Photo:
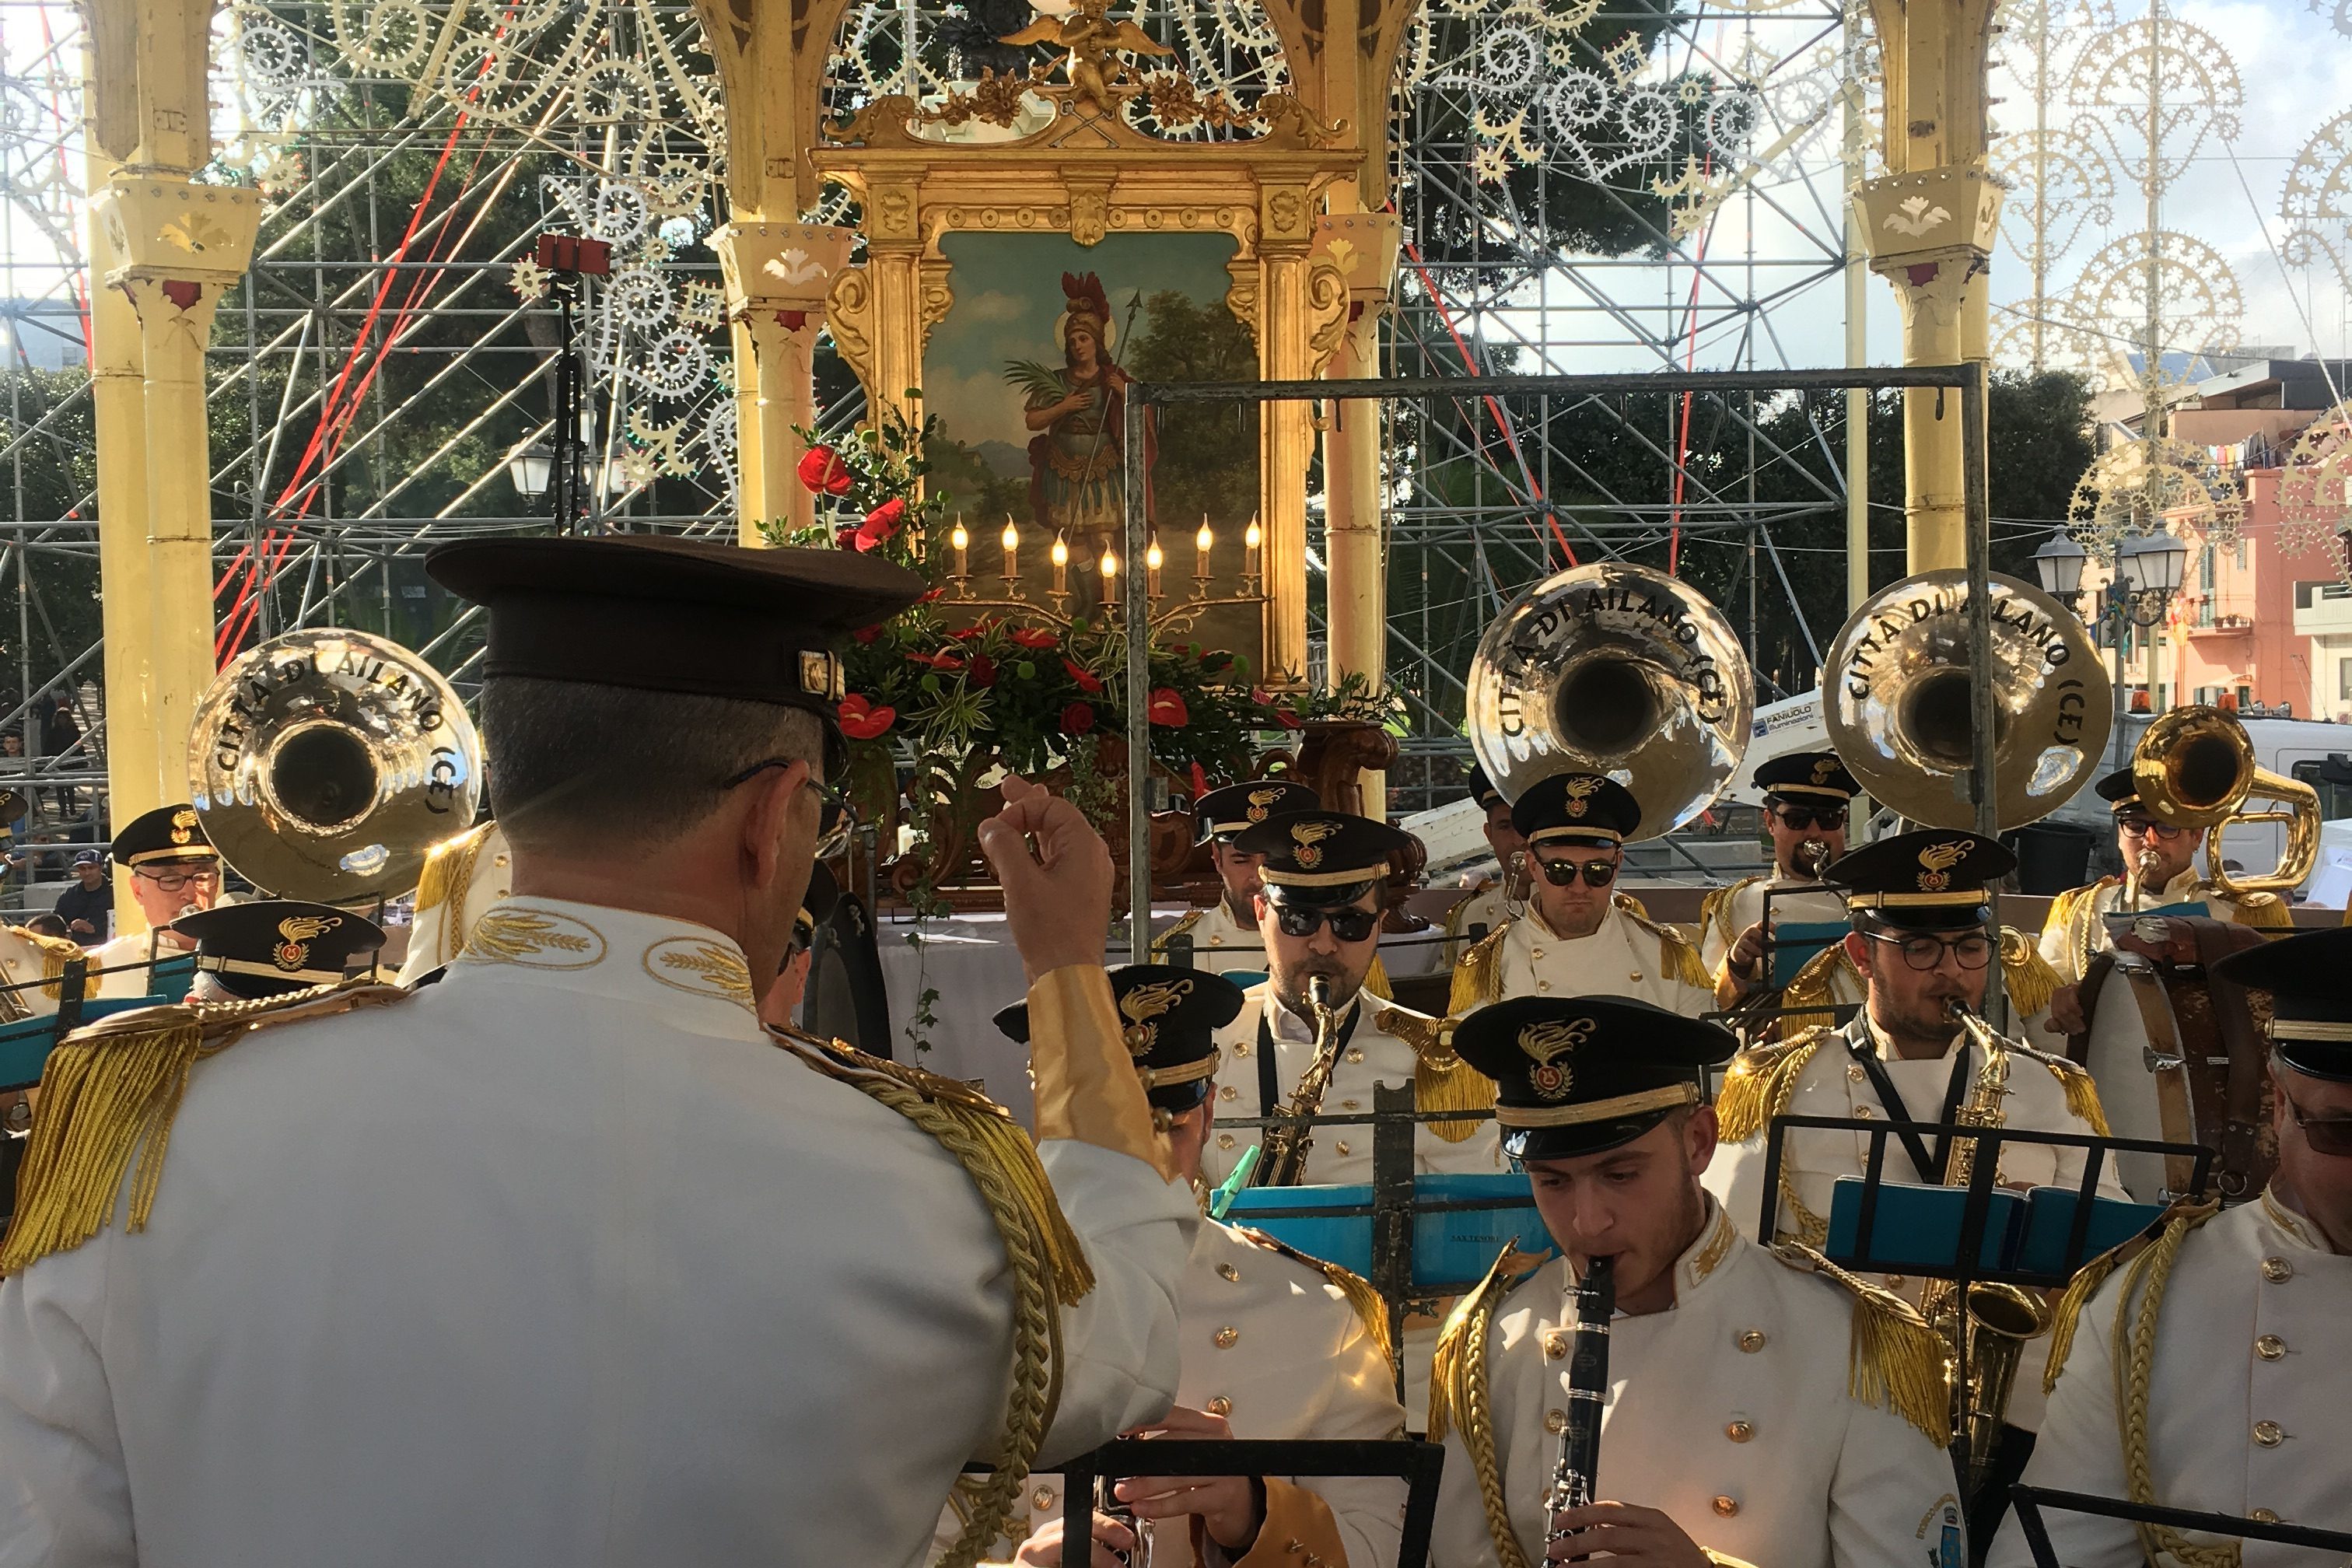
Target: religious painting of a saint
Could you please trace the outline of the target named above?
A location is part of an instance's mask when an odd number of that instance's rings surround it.
[[[1255,342],[1228,304],[1236,242],[1229,234],[1113,234],[1088,248],[1062,235],[965,233],[943,237],[952,304],[928,338],[922,366],[923,409],[940,422],[926,480],[950,494],[949,523],[965,524],[973,595],[1020,599],[1070,615],[1101,601],[1103,553],[1123,548],[1129,455],[1124,445],[1128,389],[1139,382],[1247,381],[1258,376]],[[1258,406],[1184,405],[1152,409],[1141,452],[1146,514],[1165,562],[1158,579],[1164,599],[1237,600],[1263,568],[1244,543],[1260,504]],[[1263,623],[1255,605],[1222,602],[1187,623],[1186,638],[1256,658]]]

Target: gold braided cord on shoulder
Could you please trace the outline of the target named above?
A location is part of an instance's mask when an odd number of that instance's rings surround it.
[[[1451,1046],[1454,1020],[1432,1018],[1397,1006],[1381,1009],[1373,1018],[1375,1027],[1409,1044],[1415,1055],[1415,1104],[1417,1110],[1441,1112],[1492,1110],[1496,1103],[1497,1085],[1454,1053]],[[1450,1143],[1463,1142],[1483,1131],[1487,1124],[1475,1119],[1424,1123],[1421,1129]]]
[[[1721,1142],[1740,1143],[1763,1132],[1772,1117],[1785,1112],[1802,1070],[1829,1032],[1826,1027],[1815,1027],[1785,1041],[1744,1049],[1733,1058],[1716,1100]]]
[[[2059,973],[2041,955],[2032,938],[2012,928],[2003,927],[1999,939],[2005,990],[2015,1010],[2022,1016],[2041,1012],[2062,983]]]
[[[1785,1033],[1833,1026],[1835,996],[1834,981],[1841,969],[1860,980],[1843,942],[1834,941],[1804,963],[1782,993],[1782,1007],[1805,1011],[1784,1012],[1777,1026]]]
[[[2127,1494],[2131,1501],[2146,1506],[2156,1506],[2149,1441],[2149,1398],[2158,1325],[2163,1299],[2179,1251],[2188,1235],[2219,1209],[2202,1206],[2170,1220],[2156,1242],[2134,1259],[2122,1285],[2113,1335],[2116,1391]],[[2135,1523],[2143,1551],[2151,1562],[2168,1555],[2182,1568],[2239,1568],[2242,1546],[2236,1542],[2195,1544],[2172,1527]]]
[[[1342,1266],[1311,1256],[1259,1229],[1239,1226],[1233,1227],[1253,1244],[1283,1256],[1318,1272],[1340,1291],[1392,1371],[1396,1365],[1396,1354],[1386,1301],[1367,1279]]]
[[[2045,1394],[2054,1391],[2078,1330],[2082,1313],[2102,1285],[2120,1267],[2137,1258],[2152,1242],[2146,1238],[2132,1238],[2084,1263],[2053,1306],[2043,1385]],[[2208,1217],[2220,1209],[2218,1199],[2201,1205],[2177,1205],[2166,1222],[2184,1216]]]
[[[1449,1429],[1458,1431],[1474,1471],[1487,1527],[1496,1548],[1499,1568],[1530,1568],[1510,1522],[1495,1443],[1487,1361],[1487,1340],[1493,1315],[1520,1275],[1526,1273],[1527,1255],[1517,1253],[1515,1243],[1506,1246],[1482,1283],[1459,1303],[1442,1329],[1432,1363],[1427,1434],[1431,1441],[1442,1441]]]
[[[2078,977],[2086,972],[2100,950],[2099,940],[2105,930],[2098,917],[2098,895],[2106,889],[2119,885],[2115,878],[2102,878],[2091,884],[2059,895],[2053,906],[2049,921],[2063,926],[2068,952],[2073,955]]]
[[[1951,1393],[1944,1339],[1907,1301],[1834,1265],[1812,1248],[1781,1240],[1769,1248],[1785,1266],[1818,1274],[1846,1289],[1854,1297],[1849,1354],[1849,1395],[1857,1402],[1896,1413],[1943,1448],[1951,1442]]]
[[[1151,943],[1151,951],[1156,953],[1164,952],[1172,941],[1187,934],[1202,921],[1208,910],[1202,909],[1195,909],[1188,911],[1165,931],[1154,938]]]
[[[1492,879],[1482,880],[1447,910],[1444,926],[1449,942],[1458,942],[1464,933],[1470,911],[1483,895],[1495,886]]]
[[[1074,1302],[1092,1285],[1090,1271],[1074,1295],[1072,1269],[1086,1270],[1084,1255],[1060,1212],[1033,1147],[1009,1115],[964,1085],[834,1045],[824,1047],[796,1033],[771,1032],[810,1068],[856,1089],[909,1121],[950,1152],[974,1183],[1004,1246],[1013,1284],[1013,1363],[1012,1386],[1002,1428],[1003,1450],[991,1475],[961,1478],[956,1484],[963,1529],[933,1568],[967,1568],[1004,1531],[1058,1404],[1061,1373],[1060,1303]]]
[[[1476,1006],[1500,999],[1503,945],[1514,921],[1507,919],[1468,950],[1454,969],[1447,1012],[1456,1016]]]
[[[1702,938],[1710,925],[1714,925],[1727,946],[1736,940],[1738,933],[1731,929],[1731,912],[1736,900],[1741,890],[1759,878],[1743,878],[1731,884],[1711,889],[1703,899],[1698,923]]]
[[[2236,923],[2264,930],[2294,930],[2292,914],[2285,903],[2274,893],[2256,892],[2242,896],[2235,900]]]
[[[0,1250],[0,1275],[17,1273],[43,1258],[82,1247],[112,1222],[130,1174],[126,1233],[143,1231],[152,1215],[173,1126],[194,1067],[260,1027],[403,1000],[408,994],[396,987],[358,979],[262,1000],[133,1009],[68,1034],[52,1050],[44,1067],[40,1099],[19,1174],[17,1209]]]

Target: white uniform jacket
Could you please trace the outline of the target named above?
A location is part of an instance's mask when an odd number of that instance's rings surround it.
[[[2126,1449],[2136,1442],[2149,1489],[2138,1500],[2172,1508],[2352,1531],[2352,1461],[2347,1461],[2347,1411],[2352,1408],[2352,1363],[2344,1352],[2346,1325],[2352,1321],[2352,1258],[2328,1251],[2310,1227],[2267,1194],[2200,1225],[2182,1220],[2177,1254],[2166,1269],[2161,1242],[2112,1273],[2084,1308],[2023,1480],[2030,1485],[2120,1499],[2136,1497]],[[2138,1568],[2144,1558],[2132,1524],[2051,1510],[2042,1514],[2060,1561],[2070,1568]],[[2242,1568],[2332,1568],[2344,1555],[2246,1540]],[[1995,1540],[1990,1568],[2029,1568],[2032,1556],[2013,1517]],[[2137,1321],[2160,1274],[2167,1276],[2152,1336]],[[2119,1305],[2126,1308],[2125,1375],[2118,1376],[2116,1324]],[[2210,1552],[2222,1538],[2198,1532],[2185,1538]],[[2125,1401],[2139,1402],[2144,1420],[2126,1422]],[[2154,1559],[2164,1568],[2182,1568],[2169,1549]]]
[[[1389,1439],[1402,1435],[1406,1414],[1396,1397],[1393,1367],[1385,1350],[1385,1310],[1367,1282],[1326,1266],[1307,1262],[1252,1231],[1208,1221],[1196,1235],[1178,1299],[1182,1356],[1176,1403],[1226,1416],[1239,1439]],[[1284,1542],[1301,1535],[1302,1513],[1319,1512],[1321,1531],[1337,1531],[1347,1555],[1329,1568],[1392,1568],[1400,1542],[1405,1489],[1402,1479],[1314,1477],[1269,1481],[1268,1521],[1253,1551],[1239,1561],[1246,1568],[1298,1568],[1296,1556],[1285,1563]],[[1007,1559],[1022,1540],[1064,1511],[1065,1493],[1058,1476],[1034,1475],[1006,1536],[984,1555]],[[1192,1559],[1184,1532],[1160,1529],[1153,1543],[1153,1568],[1187,1568]],[[942,1519],[935,1547],[943,1549],[956,1539],[962,1523],[952,1509]],[[1306,1491],[1311,1498],[1284,1495],[1286,1489]]]
[[[1842,896],[1822,890],[1807,879],[1778,875],[1743,879],[1709,895],[1703,904],[1699,942],[1702,964],[1711,980],[1720,980],[1727,955],[1742,931],[1764,918],[1767,890],[1776,891],[1769,903],[1775,923],[1844,923],[1849,917]],[[1781,894],[1776,889],[1799,887],[1811,890]]]
[[[146,1229],[112,1225],[79,1247],[40,1258],[0,1287],[0,1564],[163,1568],[480,1563],[522,1568],[667,1563],[918,1563],[961,1464],[992,1449],[1004,1412],[1012,1347],[1012,1280],[1002,1242],[970,1176],[940,1143],[855,1087],[815,1070],[760,1029],[741,952],[711,930],[634,910],[518,898],[487,919],[443,981],[383,1004],[249,1033],[193,1069]],[[1199,1215],[1191,1194],[1132,1155],[1056,1139],[1041,1154],[1097,1283],[1064,1317],[1060,1412],[1045,1457],[1057,1460],[1165,1411],[1177,1386],[1176,1289]]]
[[[1449,969],[1458,964],[1473,945],[1517,912],[1506,898],[1500,878],[1483,878],[1447,914],[1445,927],[1447,937],[1444,961]]]
[[[151,959],[158,962],[176,957],[184,958],[194,950],[154,940],[151,956],[152,930],[144,930],[119,936],[86,952],[90,969],[95,974],[93,996],[110,999],[139,997],[151,994]]]
[[[1676,1263],[1676,1303],[1665,1311],[1612,1318],[1597,1489],[1602,1499],[1661,1510],[1711,1554],[1768,1568],[1964,1568],[1961,1518],[1951,1458],[1912,1418],[1849,1394],[1850,1378],[1892,1384],[1859,1344],[1900,1345],[1897,1356],[1934,1366],[1939,1350],[1931,1330],[1874,1291],[1856,1292],[1744,1240],[1713,1205],[1706,1229]],[[1571,1308],[1566,1259],[1554,1258],[1494,1304],[1506,1283],[1498,1278],[1466,1300],[1446,1330],[1457,1378],[1468,1375],[1456,1333],[1472,1315],[1491,1310],[1482,1362],[1489,1418],[1484,1431],[1465,1428],[1450,1388],[1433,1388],[1432,1405],[1447,1415],[1439,1515],[1431,1554],[1433,1568],[1542,1563],[1547,1521],[1543,1506],[1566,1417]],[[1500,1548],[1490,1531],[1474,1447],[1486,1449],[1515,1541]],[[1913,1416],[1940,1422],[1940,1392]],[[1887,1332],[1861,1333],[1857,1318],[1874,1313]]]
[[[416,896],[406,953],[397,976],[401,984],[413,984],[425,974],[454,961],[484,912],[510,895],[512,889],[511,847],[500,826],[492,821],[436,846],[429,854]]]
[[[1339,1007],[1341,1030],[1351,1028],[1321,1107],[1324,1115],[1371,1115],[1375,1084],[1414,1087],[1419,1110],[1481,1109],[1493,1106],[1493,1084],[1436,1045],[1440,1020],[1372,997],[1360,995]],[[1313,1026],[1275,1003],[1269,980],[1248,989],[1241,1013],[1214,1037],[1223,1056],[1214,1104],[1218,1118],[1270,1116],[1285,1110],[1315,1057]],[[1414,1168],[1418,1173],[1497,1173],[1505,1169],[1496,1123],[1465,1120],[1444,1134],[1434,1122],[1416,1127]],[[1372,1178],[1372,1125],[1369,1122],[1317,1127],[1305,1171],[1305,1184],[1369,1184]],[[1235,1126],[1214,1129],[1203,1154],[1203,1178],[1213,1187],[1229,1176],[1245,1151],[1259,1142],[1262,1128]],[[1273,1097],[1265,1097],[1263,1035],[1270,1033],[1275,1048]],[[1260,1031],[1270,1007],[1271,1025]]]
[[[1190,911],[1153,940],[1154,956],[1164,954],[1170,939],[1181,935],[1191,938],[1192,967],[1210,973],[1222,973],[1234,971],[1265,973],[1267,967],[1262,934],[1255,924],[1236,921],[1223,899],[1211,906]]]
[[[1455,971],[1450,1010],[1455,1017],[1507,997],[1540,994],[1570,998],[1591,995],[1632,997],[1685,1016],[1696,1016],[1715,1009],[1712,984],[1700,965],[1696,949],[1675,930],[1640,916],[1614,900],[1593,932],[1582,938],[1562,939],[1553,934],[1534,907],[1522,918],[1508,921],[1471,949]]]
[[[2078,984],[2093,958],[2115,946],[2105,917],[2126,910],[2126,889],[2116,878],[2103,878],[2096,882],[2062,893],[2053,900],[2039,945],[2042,956],[2057,972],[2061,984]],[[2192,868],[2179,874],[2159,890],[2145,893],[2139,902],[2147,909],[2184,903],[2200,903],[2207,917],[2221,921],[2279,929],[2291,926],[2291,916],[2274,894],[2256,894],[2237,901],[2215,893]]]
[[[1717,1102],[1724,1140],[1702,1181],[1723,1204],[1743,1234],[1756,1238],[1760,1220],[1769,1120],[1780,1113],[1885,1121],[1890,1114],[1855,1050],[1875,1054],[1913,1121],[1938,1121],[1953,1071],[1962,1072],[1964,1101],[1984,1063],[1983,1050],[1958,1035],[1942,1058],[1907,1059],[1895,1056],[1864,1014],[1839,1031],[1813,1030],[1784,1045],[1759,1047],[1736,1057]],[[1823,1242],[1835,1180],[1866,1173],[1870,1137],[1858,1131],[1793,1129],[1783,1137],[1780,1175],[1779,1235],[1817,1247]],[[2104,1135],[2106,1128],[2090,1077],[2063,1058],[2011,1046],[2001,1125],[2018,1130]],[[2007,1186],[2080,1186],[2086,1153],[2080,1148],[2021,1143],[2003,1147],[1997,1178]],[[2032,1430],[2041,1418],[2041,1375],[2049,1343],[2046,1337],[2027,1343],[2008,1411],[2009,1423]],[[1916,1184],[1923,1181],[1900,1140],[1889,1139],[1884,1179]],[[2097,1190],[2102,1196],[2127,1200],[2111,1159],[2104,1163]],[[1924,1282],[1900,1275],[1886,1275],[1884,1285],[1916,1302]],[[1965,1067],[1951,1052],[1965,1051]]]

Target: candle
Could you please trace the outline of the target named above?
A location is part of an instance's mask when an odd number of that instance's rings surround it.
[[[1156,531],[1149,537],[1146,559],[1148,572],[1147,584],[1148,593],[1155,599],[1161,594],[1161,570],[1163,563],[1162,552],[1157,542]]]
[[[967,551],[969,543],[969,536],[960,514],[951,529],[950,542],[954,553],[954,575],[960,578],[967,575]]]
[[[1257,518],[1254,515],[1244,533],[1244,574],[1256,576],[1261,567],[1260,553],[1263,539],[1263,532]]]
[[[1194,577],[1204,584],[1210,577],[1210,557],[1213,541],[1213,535],[1205,512],[1201,526],[1195,536],[1195,547],[1196,551]]]
[[[1053,592],[1058,595],[1066,593],[1066,570],[1069,555],[1065,537],[1058,532],[1049,552],[1054,574]]]
[[[1119,568],[1118,557],[1108,544],[1099,561],[1101,585],[1101,603],[1109,607],[1116,603],[1117,577]]]
[[[1001,537],[1003,558],[1003,576],[1008,585],[1017,579],[1019,574],[1017,550],[1019,535],[1015,524],[1008,514]]]

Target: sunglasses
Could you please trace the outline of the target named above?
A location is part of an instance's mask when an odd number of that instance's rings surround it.
[[[2140,837],[2153,836],[2160,840],[2168,841],[2178,838],[2184,830],[2181,826],[2158,822],[2151,818],[2136,816],[2117,818],[2118,828],[2126,836]]]
[[[1845,826],[1848,815],[1847,808],[1818,808],[1780,806],[1777,810],[1778,818],[1788,828],[1798,831],[1808,830],[1817,826],[1825,831],[1835,831]]]
[[[816,794],[820,809],[818,833],[814,855],[816,859],[828,859],[841,853],[846,847],[855,824],[855,815],[844,792],[837,785],[811,777],[806,785]],[[799,759],[773,758],[761,761],[719,782],[717,787],[722,792],[732,790],[762,773],[789,767]]]
[[[1988,965],[1994,946],[1990,938],[1980,931],[1948,940],[1917,934],[1898,938],[1876,934],[1870,939],[1898,948],[1907,967],[1922,973],[1937,968],[1948,950],[1963,971],[1980,971]]]
[[[2308,1115],[2282,1085],[2278,1091],[2286,1103],[2292,1119],[2303,1133],[2311,1149],[2316,1153],[2332,1156],[2352,1156],[2352,1117],[2339,1116],[2315,1117]]]
[[[1275,906],[1278,927],[1285,935],[1294,938],[1311,937],[1328,922],[1336,939],[1343,942],[1359,942],[1371,936],[1381,916],[1379,911],[1350,908],[1330,910],[1279,904]]]
[[[1580,863],[1563,859],[1545,859],[1538,858],[1537,863],[1541,868],[1545,879],[1554,886],[1566,887],[1573,884],[1580,875],[1586,883],[1596,888],[1608,886],[1615,878],[1620,868],[1619,862],[1612,859],[1595,859]]]

